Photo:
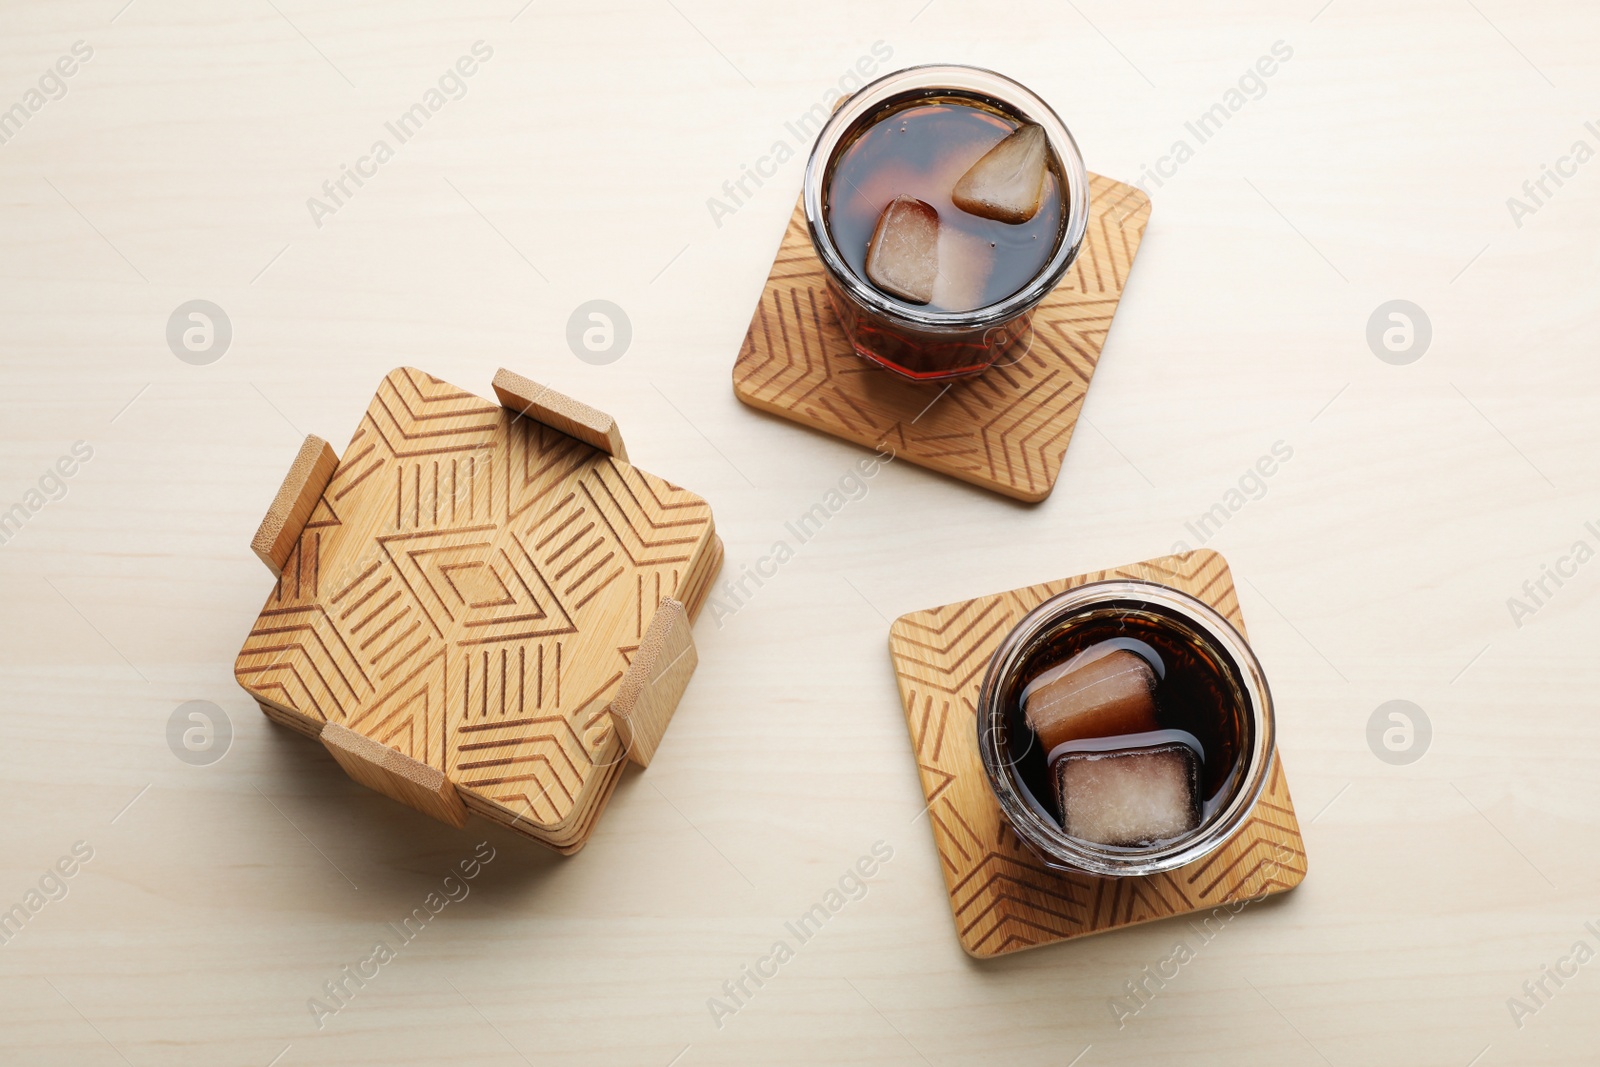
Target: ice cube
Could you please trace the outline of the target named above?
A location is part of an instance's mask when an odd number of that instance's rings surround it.
[[[1025,124],[1007,136],[980,158],[956,183],[951,195],[955,205],[964,211],[986,218],[1014,224],[1029,221],[1040,208],[1049,147],[1045,130],[1037,124]]]
[[[1076,740],[1146,732],[1158,729],[1154,696],[1156,674],[1144,658],[1131,651],[1116,649],[1060,673],[1046,672],[1027,686],[1023,694],[1025,720],[1048,752],[1063,743]]]
[[[973,310],[984,305],[988,279],[993,266],[994,248],[989,241],[979,236],[961,231],[952,225],[940,228],[938,254],[938,273],[933,287],[931,304],[944,311],[956,312]]]
[[[869,281],[886,292],[916,304],[931,303],[939,270],[940,225],[937,211],[925,202],[909,196],[897,197],[886,206],[879,218],[869,243],[865,266]]]
[[[1051,767],[1063,828],[1069,836],[1103,845],[1136,847],[1180,836],[1198,827],[1200,815],[1199,764],[1195,751],[1184,743],[1165,744],[1098,752],[1070,752],[1057,758]]]

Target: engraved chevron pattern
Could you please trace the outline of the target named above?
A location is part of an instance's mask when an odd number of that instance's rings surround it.
[[[1305,854],[1282,766],[1275,753],[1268,784],[1251,818],[1230,843],[1207,858],[1174,872],[1146,878],[1107,879],[1059,874],[1044,867],[1012,831],[989,790],[976,746],[976,699],[993,650],[1025,613],[1050,597],[1081,584],[1118,576],[1160,582],[1204,599],[1244,633],[1236,592],[1225,560],[1213,551],[1201,550],[904,615],[891,628],[890,649],[960,943],[971,955],[988,957],[1136,923],[1211,909],[1227,903],[1291,889],[1306,876]]]
[[[1025,355],[955,384],[905,382],[857,357],[836,322],[825,292],[823,269],[810,244],[802,207],[793,215],[733,371],[736,396],[750,405],[868,447],[891,446],[901,458],[1022,500],[1041,501],[1052,489],[1150,214],[1150,199],[1131,186],[1091,175],[1091,216],[1083,250],[1067,277],[1034,313],[1034,340]]]
[[[702,499],[555,430],[410,368],[385,377],[237,659],[236,676],[273,719],[314,735],[331,720],[445,772],[469,807],[563,851],[580,846],[619,776],[624,756],[605,712],[663,596],[697,609],[721,559],[710,510]]]

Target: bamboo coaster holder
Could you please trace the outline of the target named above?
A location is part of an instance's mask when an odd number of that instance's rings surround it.
[[[459,829],[473,812],[567,854],[585,844],[626,763],[649,765],[697,663],[691,627],[723,558],[709,506],[701,498],[631,465],[614,419],[503,369],[493,381],[498,402],[487,401],[414,369],[401,368],[385,377],[342,458],[318,436],[307,437],[251,546],[278,580],[236,660],[235,677],[271,720],[320,740],[352,779]]]

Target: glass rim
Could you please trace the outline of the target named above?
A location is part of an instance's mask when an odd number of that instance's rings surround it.
[[[1089,210],[1088,173],[1070,130],[1043,99],[1008,77],[982,67],[956,64],[925,64],[906,68],[881,76],[842,100],[820,131],[809,156],[804,177],[803,203],[812,242],[827,270],[852,300],[887,318],[924,330],[968,331],[1002,325],[1031,310],[1060,283],[1077,258],[1085,238]],[[1065,223],[1055,252],[1029,283],[1002,300],[970,311],[950,312],[924,310],[890,299],[855,274],[836,247],[822,211],[823,179],[842,138],[868,113],[895,98],[937,94],[940,90],[987,99],[1019,117],[1043,127],[1062,170]]]
[[[976,722],[979,751],[989,784],[1009,823],[1046,865],[1058,870],[1107,876],[1140,876],[1170,871],[1205,857],[1230,841],[1249,818],[1266,785],[1275,757],[1275,721],[1272,697],[1261,665],[1243,635],[1214,608],[1188,593],[1142,579],[1110,579],[1084,584],[1045,600],[1021,619],[992,655],[978,698]],[[1055,819],[1047,819],[1019,793],[1024,788],[1002,748],[1003,732],[996,725],[1006,709],[999,706],[1000,694],[1038,638],[1069,617],[1099,605],[1115,602],[1145,603],[1171,614],[1232,659],[1241,674],[1252,737],[1248,748],[1241,753],[1241,778],[1232,797],[1193,831],[1173,841],[1141,848],[1112,848],[1069,837]]]

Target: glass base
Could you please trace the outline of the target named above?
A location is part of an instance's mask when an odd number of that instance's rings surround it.
[[[934,381],[972,376],[981,373],[1018,347],[1018,341],[1030,335],[1030,315],[1024,315],[1004,325],[979,331],[931,334],[886,322],[846,299],[830,276],[827,287],[831,305],[844,333],[859,356],[893,373],[914,381]]]

